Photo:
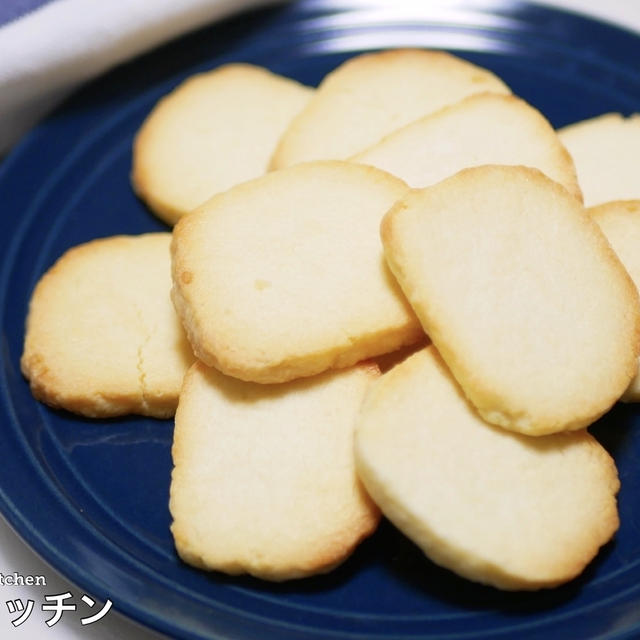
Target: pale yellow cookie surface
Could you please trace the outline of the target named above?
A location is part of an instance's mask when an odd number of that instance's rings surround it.
[[[388,352],[421,339],[422,329],[385,264],[378,230],[382,216],[408,189],[402,181],[374,168],[345,162],[306,163],[269,174],[217,196],[185,218],[174,228],[172,248],[173,299],[197,356],[207,364],[238,378],[259,382],[279,382],[318,373],[329,368],[349,366],[365,358]]]
[[[640,288],[640,200],[633,200],[629,201],[616,201],[593,207],[588,210],[592,217],[596,221],[625,267],[637,288]],[[622,397],[623,401],[634,402],[640,402],[640,376],[636,375]]]
[[[118,236],[95,240],[68,250],[40,280],[33,293],[30,304],[21,367],[36,397],[48,404],[90,417],[104,417],[135,413],[159,417],[170,417],[175,412],[182,377],[194,358],[170,299],[170,233],[152,233],[139,236]]]
[[[311,100],[293,120],[281,139],[271,161],[271,168],[280,168],[304,161],[324,159],[345,159],[376,143],[384,136],[416,119],[472,94],[487,91],[511,93],[507,86],[491,72],[445,52],[413,49],[405,49],[366,54],[354,57],[326,76]]]
[[[304,106],[312,93],[312,89],[258,67],[246,64],[229,64],[211,71],[191,77],[157,104],[140,129],[134,144],[132,182],[135,190],[163,220],[171,224],[213,195],[236,184],[263,174],[278,140],[290,121]]]
[[[637,158],[640,147],[640,114],[634,114],[627,118],[617,113],[609,113],[564,127],[558,131],[561,140],[573,158],[586,206],[593,206],[610,201],[640,198],[640,171]]]
[[[379,375],[375,367],[363,366],[279,385],[263,385],[238,381],[197,362],[187,374],[176,416],[170,506],[173,519],[172,530],[178,553],[187,563],[232,574],[247,573],[269,580],[286,580],[328,571],[344,560],[362,539],[372,533],[378,524],[379,512],[362,487],[355,473],[353,438],[356,415],[368,385]]]
[[[535,589],[555,586],[577,576],[618,529],[616,494],[620,485],[612,458],[586,430],[534,438],[509,432],[481,421],[432,346],[405,360],[375,382],[366,396],[356,430],[356,467],[368,491],[386,516],[424,551],[431,560],[467,578],[504,589]]]
[[[395,205],[383,220],[382,235],[386,258],[426,331],[472,403],[486,420],[512,430],[537,435],[584,427],[608,410],[624,391],[636,371],[640,334],[640,316],[637,290],[601,231],[574,197],[537,170],[520,167],[486,166],[462,171],[430,188],[413,191]]]
[[[483,93],[473,95],[416,121],[390,134],[368,149],[352,157],[352,161],[372,165],[395,175],[416,188],[429,186],[465,168],[487,164],[522,165],[537,168],[562,185],[578,199],[582,199],[571,157],[561,143],[555,131],[541,113],[521,99],[511,95]]]

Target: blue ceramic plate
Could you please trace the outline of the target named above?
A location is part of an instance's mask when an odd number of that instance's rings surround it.
[[[580,578],[559,589],[527,594],[504,593],[459,579],[427,561],[416,548],[386,522],[343,566],[328,576],[277,585],[246,578],[232,579],[191,569],[176,559],[169,530],[168,497],[172,422],[133,418],[96,423],[49,409],[34,401],[18,369],[28,297],[38,278],[68,247],[96,237],[124,233],[134,234],[164,228],[133,195],[128,182],[132,137],[155,101],[188,75],[230,61],[250,61],[313,85],[347,57],[364,50],[405,46],[444,48],[496,72],[519,94],[543,111],[556,127],[610,110],[629,112],[640,109],[640,37],[572,14],[505,1],[428,3],[381,3],[352,0],[304,0],[281,7],[261,10],[196,33],[115,71],[82,91],[33,132],[2,165],[0,176],[0,302],[2,329],[0,508],[13,527],[38,553],[81,588],[103,600],[109,597],[120,611],[173,637],[287,640],[307,638],[496,638],[639,637],[640,629],[640,411],[632,406],[618,406],[592,429],[616,458],[622,482],[620,497],[621,529]]]

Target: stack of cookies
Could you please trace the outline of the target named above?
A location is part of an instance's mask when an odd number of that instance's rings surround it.
[[[640,399],[637,376],[640,347],[640,263],[635,257],[640,229],[640,195],[614,171],[606,186],[597,166],[603,136],[612,144],[607,166],[624,161],[618,147],[633,144],[638,122],[612,114],[556,132],[541,113],[518,97],[494,74],[441,51],[402,50],[356,56],[329,74],[315,90],[249,65],[235,63],[188,80],[155,107],[135,139],[132,178],[134,189],[156,214],[174,227],[172,232],[96,240],[66,252],[34,289],[21,365],[37,399],[92,418],[132,413],[175,418],[170,506],[175,547],[184,561],[201,568],[280,581],[325,572],[344,561],[385,515],[435,562],[470,579],[504,589],[535,589],[559,585],[577,576],[618,529],[618,478],[613,459],[585,429],[621,399]],[[98,376],[91,365],[98,347],[104,349],[105,370]]]

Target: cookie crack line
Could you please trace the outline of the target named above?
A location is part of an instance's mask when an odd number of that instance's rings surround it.
[[[147,378],[144,361],[144,353],[146,346],[151,342],[152,332],[145,326],[144,317],[142,311],[139,307],[136,307],[136,313],[144,332],[144,336],[137,349],[137,355],[136,368],[138,372],[138,378],[142,409],[144,411],[148,411],[149,407],[146,378]]]

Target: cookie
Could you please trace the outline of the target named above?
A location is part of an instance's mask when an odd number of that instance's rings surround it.
[[[640,334],[640,313],[637,289],[599,229],[576,199],[566,190],[533,168],[488,165],[464,170],[432,187],[414,191],[399,201],[383,220],[382,235],[387,261],[426,331],[464,391],[486,421],[533,436],[581,428],[598,418],[615,403],[636,373]]]
[[[638,249],[640,245],[640,200],[633,200],[629,201],[616,201],[590,208],[588,212],[597,223],[628,272],[637,288],[640,287],[640,255]],[[627,389],[621,399],[628,402],[640,402],[640,377],[636,375]]]
[[[577,576],[618,529],[616,494],[620,486],[612,458],[586,430],[533,438],[486,424],[474,411],[434,348],[430,347],[404,361],[374,383],[367,394],[356,428],[356,468],[367,490],[383,513],[433,561],[469,579],[507,590],[529,590],[556,586]]]
[[[327,369],[350,366],[363,359],[394,350],[417,341],[424,335],[419,323],[385,264],[378,230],[382,216],[408,189],[402,181],[374,168],[338,161],[303,164],[271,173],[218,195],[175,225],[172,244],[173,300],[198,358],[227,374],[248,381],[272,383],[313,375]]]
[[[172,416],[175,411],[183,375],[195,358],[170,300],[170,233],[151,233],[139,236],[118,236],[95,240],[70,249],[45,273],[36,286],[30,302],[21,367],[35,397],[53,407],[92,417],[107,417],[133,413],[162,418]]]
[[[256,66],[236,63],[223,66],[209,72],[190,77],[156,105],[143,124],[136,137],[133,150],[132,184],[138,194],[160,218],[171,224],[216,193],[265,173],[276,143],[292,119],[304,106],[312,93],[312,89]]]
[[[376,529],[380,513],[364,490],[355,473],[353,442],[355,419],[367,387],[379,375],[376,367],[363,366],[279,385],[264,385],[238,381],[196,362],[186,376],[177,412],[172,453],[174,462],[170,494],[171,528],[178,553],[185,562],[202,568],[234,574],[247,573],[268,580],[281,581],[329,571],[348,557],[358,543]]]
[[[521,99],[511,95],[484,93],[471,96],[411,123],[387,136],[375,145],[351,158],[352,161],[375,166],[401,178],[412,187],[418,188],[432,185],[464,168],[487,164],[522,165],[536,168],[561,184],[578,199],[582,199],[571,157],[561,143],[555,131],[541,113]]]
[[[271,169],[282,168],[303,161],[327,159],[346,159],[378,142],[384,136],[413,121],[472,94],[483,92],[510,93],[509,88],[491,72],[445,52],[413,49],[396,50],[365,54],[351,58],[325,77],[307,106],[294,118],[281,139],[271,161]]]
[[[627,118],[617,113],[608,113],[603,115],[567,126],[558,131],[561,140],[573,158],[586,206],[593,206],[610,201],[640,198],[640,173],[638,169],[637,156],[640,145],[640,114],[634,114]]]

